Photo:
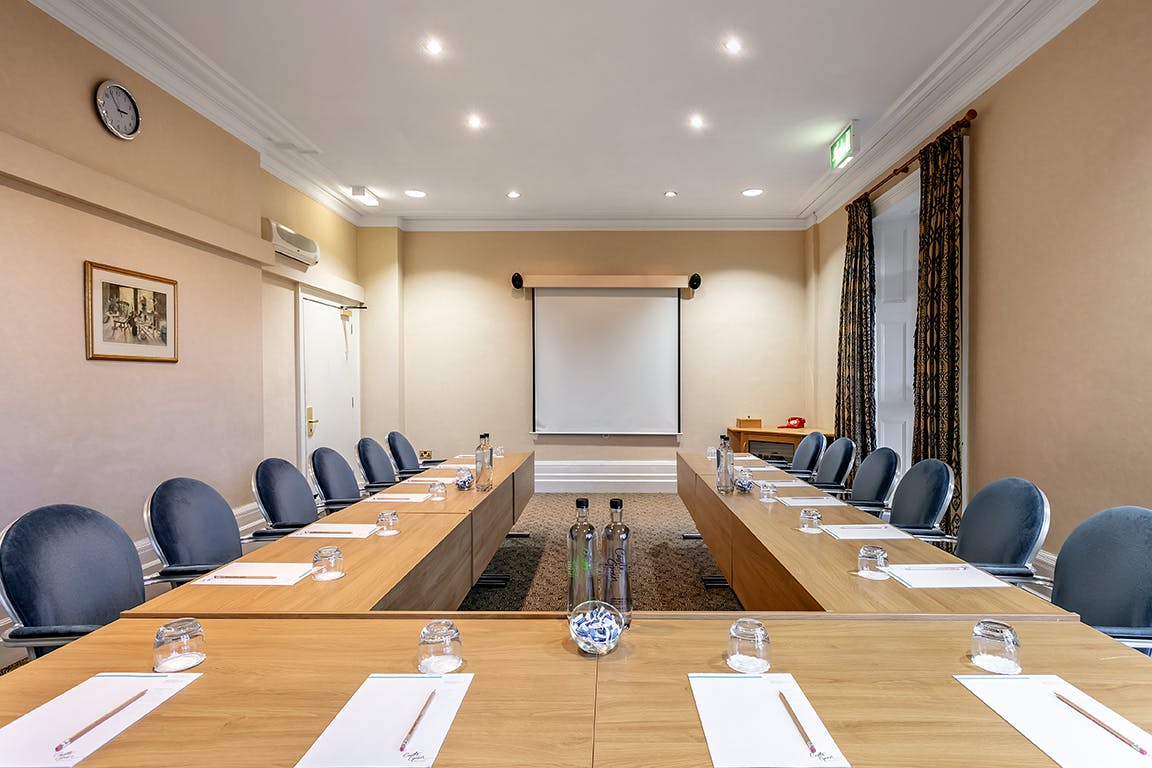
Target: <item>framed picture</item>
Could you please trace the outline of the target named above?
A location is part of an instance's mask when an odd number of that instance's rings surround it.
[[[167,362],[177,362],[177,283],[172,280],[92,262],[85,261],[85,299],[86,351],[88,359],[133,360]]]

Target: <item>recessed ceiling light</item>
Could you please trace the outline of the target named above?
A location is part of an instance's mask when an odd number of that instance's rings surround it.
[[[425,198],[427,193],[421,190],[415,189],[409,189],[404,191],[404,195],[405,195],[411,198]]]
[[[517,199],[521,197],[521,193],[515,190],[512,190],[507,193],[507,197],[511,199]]]
[[[466,118],[466,123],[468,127],[474,130],[480,129],[484,127],[484,120],[479,114],[473,113]]]
[[[443,51],[443,45],[439,40],[433,37],[429,37],[422,44],[423,49],[429,54],[433,56],[439,56]]]
[[[734,36],[728,36],[723,43],[723,49],[729,54],[733,56],[739,55],[743,50],[743,46],[740,40]]]
[[[688,121],[689,126],[695,130],[702,130],[706,124],[704,117],[699,113],[694,113],[689,116]]]
[[[351,197],[366,206],[379,206],[379,199],[368,189],[362,186],[353,186],[351,189]]]
[[[764,190],[760,188],[749,188],[744,190],[740,193],[746,197],[757,197],[763,194]]]
[[[678,196],[678,192],[674,190],[669,190],[664,192],[664,196],[667,198],[673,198]]]

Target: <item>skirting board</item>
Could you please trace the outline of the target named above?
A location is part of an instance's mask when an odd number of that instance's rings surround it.
[[[635,461],[544,461],[536,460],[535,465],[535,492],[543,493],[676,493],[676,471],[675,462],[671,460]]]

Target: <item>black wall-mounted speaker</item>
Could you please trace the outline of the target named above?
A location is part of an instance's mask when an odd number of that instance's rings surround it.
[[[688,283],[688,287],[694,290],[699,288],[701,284],[701,276],[697,273],[695,273],[690,276]]]
[[[523,286],[523,276],[517,272],[512,274],[511,278],[511,282],[512,286],[516,289],[521,289]]]

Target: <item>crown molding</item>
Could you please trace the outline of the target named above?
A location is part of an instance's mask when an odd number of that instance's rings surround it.
[[[954,118],[989,88],[1093,6],[1098,0],[1001,0],[985,11],[961,37],[903,94],[881,119],[862,136],[860,156],[845,170],[826,173],[802,198],[805,202],[800,215],[815,214],[818,221],[825,218],[906,157],[909,152]]]
[[[603,218],[503,219],[468,218],[401,218],[399,225],[404,231],[419,232],[488,232],[511,231],[794,231],[807,229],[809,225],[805,219],[790,217],[779,218],[731,219],[727,218],[709,219],[620,219]]]

